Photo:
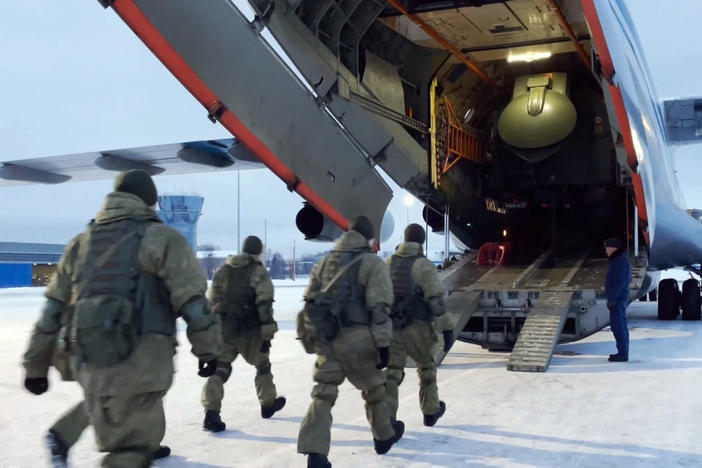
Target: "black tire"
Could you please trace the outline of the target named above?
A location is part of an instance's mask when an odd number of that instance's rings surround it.
[[[679,304],[679,293],[677,281],[674,279],[663,279],[658,286],[658,320],[675,320],[678,316],[680,307]]]
[[[657,300],[657,289],[653,289],[653,290],[649,292],[649,301],[654,302],[658,301]]]
[[[702,312],[701,308],[702,304],[700,298],[700,286],[698,281],[692,278],[691,278],[683,282],[681,298],[682,320],[700,320],[702,316]]]
[[[639,297],[638,301],[639,300],[641,302],[645,302],[649,299],[648,298],[647,294],[642,295],[644,296]]]

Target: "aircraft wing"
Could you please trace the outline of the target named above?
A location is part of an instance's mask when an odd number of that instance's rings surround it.
[[[239,170],[263,168],[263,164],[242,145],[232,138],[225,139],[197,141],[89,152],[4,161],[0,162],[0,186],[6,186],[37,183],[55,184],[66,182],[112,178],[116,172],[132,169],[142,169],[152,175],[164,174],[169,175],[222,170]]]

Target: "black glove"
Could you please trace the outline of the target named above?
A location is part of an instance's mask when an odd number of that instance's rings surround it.
[[[259,351],[262,353],[266,353],[270,350],[271,346],[271,341],[269,340],[264,340],[262,343]]]
[[[453,332],[452,330],[445,330],[447,331],[443,331],[444,351],[446,354],[449,351],[454,341],[454,337]]]
[[[379,362],[376,366],[377,369],[383,369],[387,367],[389,362],[389,347],[381,347],[383,348],[378,348]]]
[[[198,375],[202,377],[208,377],[212,376],[215,372],[217,368],[217,359],[212,359],[214,360],[206,361],[200,360],[198,366]]]
[[[24,385],[27,390],[32,393],[36,395],[40,395],[44,393],[48,390],[48,379],[45,377],[39,377],[37,378],[25,378]]]

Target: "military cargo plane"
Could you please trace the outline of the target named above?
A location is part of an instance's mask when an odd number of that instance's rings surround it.
[[[173,164],[174,171],[201,169],[264,164],[309,202],[297,215],[297,225],[307,238],[334,239],[354,215],[365,214],[379,224],[392,195],[380,170],[425,203],[425,221],[435,230],[450,233],[470,250],[442,271],[459,338],[496,350],[512,350],[509,370],[546,371],[556,343],[583,338],[607,325],[608,317],[602,286],[606,265],[601,240],[615,235],[626,241],[632,265],[631,299],[658,296],[659,319],[676,318],[682,303],[683,318],[700,319],[700,290],[697,281],[686,282],[681,292],[674,280],[657,281],[657,271],[674,266],[692,267],[702,261],[702,224],[686,212],[672,167],[669,144],[696,135],[696,99],[660,103],[625,0],[252,0],[248,2],[169,0],[167,9],[159,0],[100,0],[118,15],[205,109],[203,115],[227,128],[234,138],[78,156],[62,166],[51,159],[11,161],[0,168],[0,179],[56,183],[87,170],[141,167],[156,173]],[[75,161],[91,163],[80,169]]]

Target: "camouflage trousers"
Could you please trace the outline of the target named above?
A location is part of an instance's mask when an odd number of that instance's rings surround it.
[[[50,430],[70,449],[78,440],[83,432],[90,424],[89,418],[83,400],[61,416],[59,420],[54,423]]]
[[[311,395],[313,400],[301,425],[298,440],[297,452],[305,454],[313,453],[328,455],[330,447],[330,436],[332,421],[331,410],[338,396],[338,387],[346,378],[360,391],[365,403],[366,414],[374,440],[388,440],[394,435],[385,401],[385,376],[381,370],[376,369],[378,357],[376,345],[367,326],[343,327],[338,336],[331,343],[324,345],[324,353],[318,355],[313,376],[315,383]]]
[[[165,418],[163,408],[163,401],[166,391],[107,396],[105,395],[85,394],[85,404],[95,432],[99,452],[110,452],[102,461],[102,466],[112,468],[138,468],[150,466],[153,454],[159,447],[165,433]]]
[[[419,400],[422,413],[426,415],[432,415],[440,411],[438,391],[436,380],[436,366],[433,359],[432,348],[437,341],[437,337],[431,324],[420,320],[415,320],[412,324],[401,330],[394,330],[394,335],[390,350],[390,359],[386,373],[387,381],[386,385],[388,408],[392,417],[397,418],[398,402],[398,388],[404,378],[404,369],[408,355],[414,360],[419,378]]]
[[[205,410],[220,411],[224,393],[224,385],[232,374],[232,364],[240,354],[248,364],[256,367],[257,372],[254,382],[259,402],[263,407],[272,405],[277,395],[271,371],[271,365],[268,352],[264,353],[260,352],[262,341],[259,335],[254,336],[229,338],[224,340],[216,371],[214,375],[208,378],[202,390],[201,402]]]

